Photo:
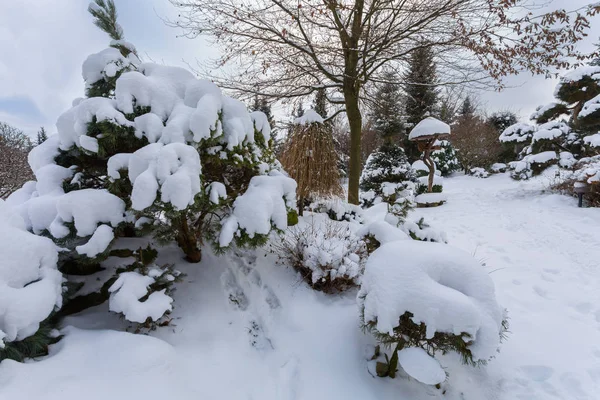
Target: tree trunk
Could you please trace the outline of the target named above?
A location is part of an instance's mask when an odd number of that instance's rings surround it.
[[[428,185],[428,193],[432,193],[434,179],[435,173],[435,169],[434,164],[430,157],[430,152],[432,151],[428,148],[424,150],[423,156],[423,160],[429,170]]]
[[[176,240],[179,246],[185,254],[185,259],[189,262],[193,263],[197,263],[201,261],[202,255],[201,249],[198,246],[198,242],[194,232],[190,229],[188,223],[187,218],[184,213],[177,222],[178,228],[178,232]]]
[[[359,204],[359,184],[361,172],[361,144],[362,116],[359,107],[359,99],[357,91],[352,87],[346,88],[345,86],[344,91],[346,110],[350,131],[350,150],[349,173],[348,202],[352,204]],[[348,83],[348,86],[355,86],[351,83]]]

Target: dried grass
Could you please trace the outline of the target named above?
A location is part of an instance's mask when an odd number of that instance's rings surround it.
[[[280,161],[287,172],[298,183],[297,194],[301,207],[305,200],[338,196],[342,197],[344,193],[340,181],[337,156],[335,151],[333,137],[331,132],[326,125],[318,123],[313,123],[306,125],[294,125],[286,141]]]

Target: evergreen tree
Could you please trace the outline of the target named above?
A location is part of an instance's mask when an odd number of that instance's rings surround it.
[[[37,138],[36,143],[38,145],[42,144],[43,142],[47,140],[48,136],[47,135],[44,127],[41,127],[37,134]]]
[[[460,116],[465,117],[473,117],[473,114],[474,116],[476,110],[474,105],[472,102],[471,98],[468,94],[463,102],[460,113]]]
[[[384,82],[378,87],[373,99],[374,105],[370,116],[373,122],[373,128],[380,136],[385,143],[390,144],[399,142],[403,133],[404,125],[402,119],[402,114],[403,106],[400,100],[401,98],[400,87],[396,73],[392,71],[387,71],[382,78]]]
[[[492,125],[496,130],[498,135],[502,134],[508,127],[513,125],[518,122],[517,117],[513,112],[507,111],[500,111],[492,114],[487,120],[488,124]],[[517,149],[513,143],[507,143],[503,145],[504,151],[500,155],[498,161],[504,163],[506,163],[514,160],[515,156],[515,152],[519,153],[518,152],[523,149]]]
[[[224,251],[234,244],[238,246],[257,246],[266,243],[269,234],[263,227],[282,230],[288,226],[285,211],[294,214],[295,183],[281,172],[268,144],[270,132],[267,116],[260,112],[250,113],[242,102],[223,95],[213,83],[195,78],[193,74],[179,68],[147,63],[142,70],[134,47],[123,40],[122,29],[117,25],[113,1],[98,0],[89,7],[96,23],[114,39],[109,48],[88,57],[82,66],[87,98],[77,100],[57,121],[57,133],[31,151],[29,160],[38,180],[24,187],[12,200],[19,203],[32,217],[29,225],[33,233],[50,237],[62,249],[58,267],[63,274],[80,276],[76,282],[68,282],[62,314],[69,314],[109,300],[109,310],[121,313],[131,322],[154,323],[172,308],[168,290],[178,274],[169,266],[156,266],[157,251],[151,248],[135,250],[118,249],[118,237],[153,235],[158,241],[178,244],[188,261],[200,262],[203,244],[212,244],[217,251]],[[102,273],[106,279],[99,290],[78,297],[81,285],[97,280],[80,278],[108,268],[100,264],[109,255],[135,258],[133,264]],[[156,307],[145,309],[150,314],[129,313],[130,309],[146,299]],[[255,210],[259,220],[244,218],[249,210]],[[145,287],[148,292],[140,294],[139,287]]]
[[[315,97],[313,101],[313,108],[315,112],[317,112],[325,120],[328,116],[328,103],[326,91],[323,87],[316,92]]]
[[[420,47],[411,54],[409,69],[404,75],[406,99],[407,129],[406,134],[402,141],[408,158],[412,162],[419,159],[420,154],[415,143],[408,140],[408,134],[411,128],[425,118],[434,114],[437,100],[438,93],[435,85],[437,80],[436,69],[432,47]]]
[[[296,110],[293,114],[294,117],[298,118],[303,116],[305,111],[304,112],[303,104],[304,103],[300,102]]]

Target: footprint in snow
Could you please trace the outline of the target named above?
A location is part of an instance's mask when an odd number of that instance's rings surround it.
[[[537,295],[538,294],[541,297],[546,299],[550,299],[548,295],[548,291],[538,286],[534,286],[533,289]]]
[[[553,368],[547,366],[539,365],[525,365],[520,367],[524,374],[531,380],[538,382],[542,382],[548,380],[552,376],[554,372]]]

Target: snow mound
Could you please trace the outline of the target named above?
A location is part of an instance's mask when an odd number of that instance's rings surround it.
[[[418,204],[433,204],[447,201],[447,195],[443,193],[425,193],[415,197],[415,202]]]
[[[590,135],[583,138],[584,143],[590,146],[595,147],[600,147],[600,133],[595,133],[597,134]]]
[[[435,385],[441,383],[446,379],[446,375],[439,362],[432,357],[423,349],[416,347],[409,348],[404,348],[398,352],[398,361],[406,373],[423,384]]]
[[[503,312],[496,299],[493,281],[479,263],[466,253],[447,245],[409,240],[386,243],[371,254],[367,262],[358,297],[359,306],[364,314],[364,323],[373,323],[379,332],[393,335],[393,329],[398,325],[400,316],[408,312],[413,313],[412,322],[426,324],[426,338],[432,338],[437,331],[459,335],[463,333],[469,334],[473,341],[469,346],[474,360],[487,360],[495,354],[499,346],[502,329]]]
[[[134,322],[143,323],[149,318],[156,321],[164,315],[167,311],[171,311],[173,299],[165,294],[165,288],[161,291],[151,293],[145,301],[140,301],[140,299],[148,295],[150,286],[156,281],[153,277],[135,272],[123,272],[115,282],[109,289],[111,295],[109,299],[109,309],[114,312],[123,314],[127,320]]]
[[[4,201],[0,199],[0,348],[4,347],[4,343],[23,339],[33,334],[38,330],[40,322],[46,319],[53,310],[62,306],[62,276],[56,266],[58,258],[56,247],[50,239],[34,235],[26,231],[26,224],[19,216],[14,213]]]
[[[505,172],[508,167],[508,165],[504,163],[495,163],[491,165],[491,170],[495,173]]]
[[[484,168],[478,167],[474,167],[469,170],[470,174],[475,177],[480,178],[485,178],[489,177],[490,174]]]
[[[294,124],[301,125],[307,125],[313,123],[323,123],[324,121],[323,117],[316,112],[316,111],[312,109],[308,109],[310,110],[305,111],[303,115],[301,117],[297,118],[294,120]]]
[[[447,124],[439,120],[432,117],[427,117],[418,123],[411,131],[409,135],[409,140],[416,139],[422,137],[436,135],[450,135],[450,126]]]
[[[500,142],[506,143],[515,142],[519,143],[524,142],[531,138],[536,131],[536,127],[528,124],[522,123],[517,123],[510,126],[503,131],[499,137]]]

